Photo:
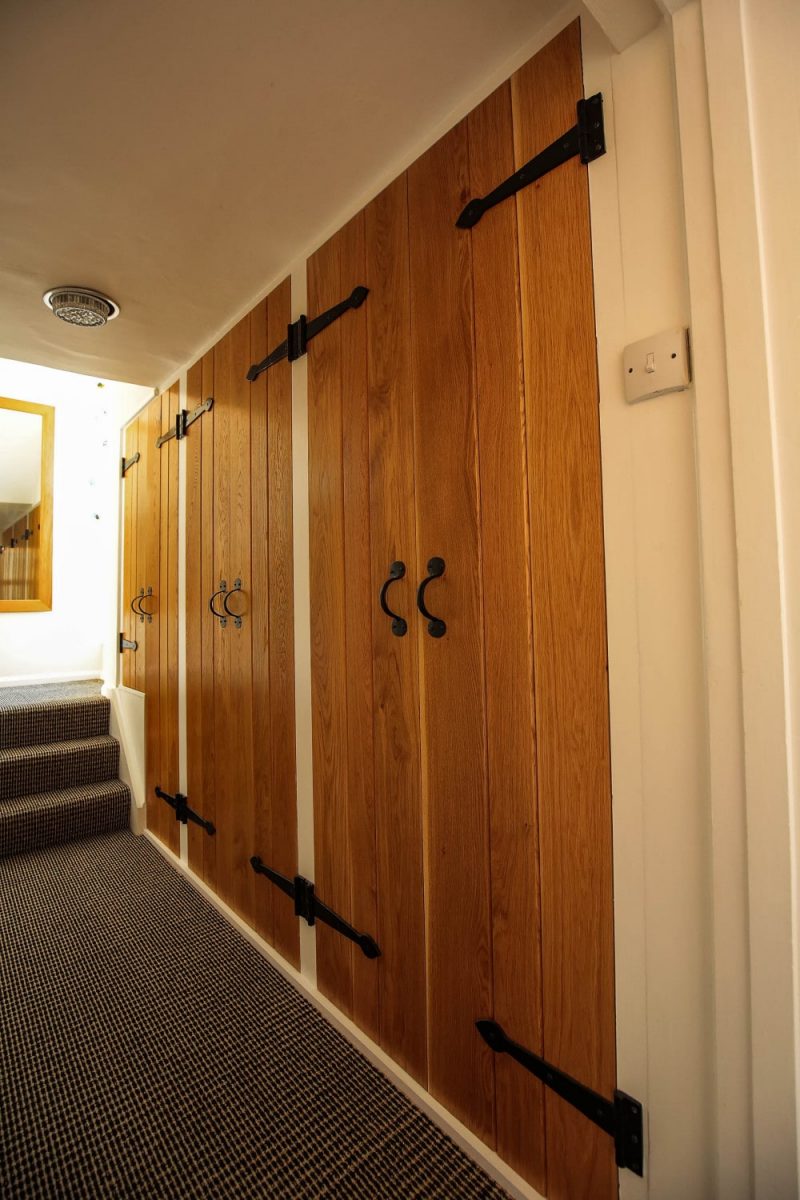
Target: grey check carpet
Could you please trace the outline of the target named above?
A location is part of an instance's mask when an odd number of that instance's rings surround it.
[[[174,1197],[383,1198],[500,1199],[506,1194],[334,1030],[146,841],[126,831],[0,860],[0,982],[2,986],[0,1192],[4,1198]]]

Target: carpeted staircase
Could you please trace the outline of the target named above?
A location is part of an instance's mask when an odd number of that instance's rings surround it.
[[[109,734],[110,703],[100,692],[100,680],[0,689],[0,857],[125,828],[129,825],[130,797],[128,787],[118,779],[119,745]]]

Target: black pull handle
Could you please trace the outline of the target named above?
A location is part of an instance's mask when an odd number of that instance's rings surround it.
[[[214,606],[214,601],[217,596],[225,594],[227,590],[227,584],[225,580],[221,580],[220,585],[218,590],[214,592],[209,601],[209,608],[212,614],[220,621],[223,628],[227,625],[227,619],[224,612],[218,612]]]
[[[403,637],[407,631],[407,623],[404,618],[392,611],[388,606],[386,598],[388,590],[392,583],[404,577],[406,572],[405,562],[395,561],[389,566],[389,575],[382,586],[379,597],[381,609],[391,620],[392,633],[397,637]]]
[[[425,605],[425,593],[428,586],[434,579],[439,578],[444,575],[446,563],[441,557],[431,557],[427,565],[428,575],[420,582],[417,594],[417,606],[419,611],[428,621],[428,629],[429,635],[435,638],[441,638],[446,633],[446,626],[445,622],[430,612]]]
[[[134,596],[130,603],[130,609],[135,615],[139,616],[142,621],[144,620],[144,615],[137,606],[137,602],[144,596],[144,590],[141,589],[140,593]]]
[[[137,598],[138,602],[138,612],[142,622],[146,619],[151,624],[154,613],[143,609],[142,605],[144,599],[151,598],[153,594],[152,586],[147,588],[146,593],[144,588],[140,588],[139,594]]]
[[[237,629],[242,627],[242,616],[236,613],[229,608],[228,603],[230,596],[237,592],[242,592],[242,581],[238,577],[234,582],[234,586],[225,593],[223,600],[223,608],[228,615],[234,619],[234,625]]]

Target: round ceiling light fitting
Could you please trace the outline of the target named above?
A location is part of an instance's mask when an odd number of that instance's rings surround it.
[[[70,284],[48,290],[43,297],[44,304],[60,319],[68,323],[84,327],[99,327],[116,318],[120,310],[118,305],[108,297],[93,289]]]

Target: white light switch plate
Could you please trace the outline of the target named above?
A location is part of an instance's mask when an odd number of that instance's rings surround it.
[[[630,404],[688,388],[691,383],[688,330],[683,328],[674,328],[634,343],[625,348],[623,355],[626,402]]]

